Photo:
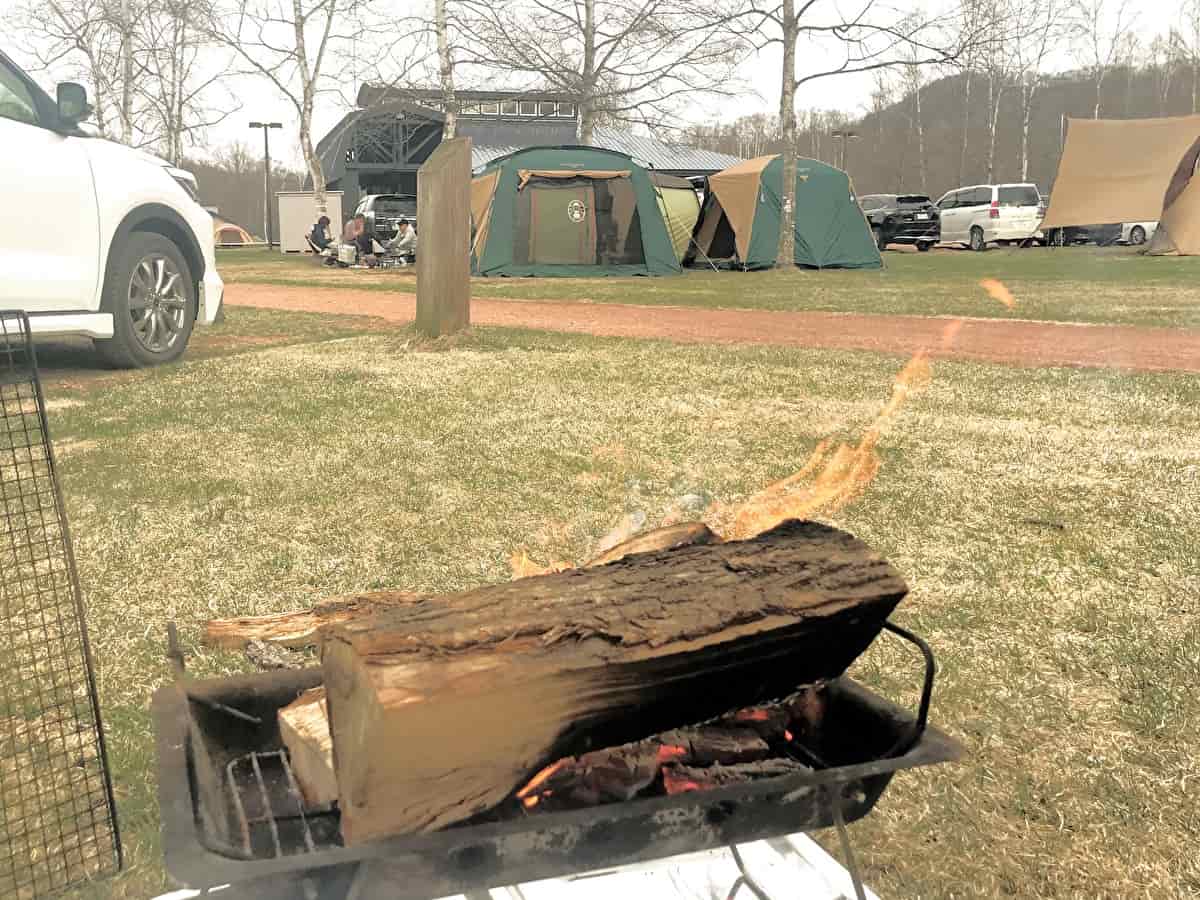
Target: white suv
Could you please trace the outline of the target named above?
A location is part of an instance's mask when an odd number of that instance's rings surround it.
[[[195,323],[212,323],[222,302],[223,284],[216,270],[211,216],[197,203],[194,177],[153,156],[82,132],[77,125],[90,113],[84,88],[74,84],[59,84],[55,102],[0,51],[0,194],[5,206],[0,218],[0,307],[26,310],[33,334],[73,334],[91,337],[104,357],[117,366],[138,367],[175,360],[184,352]]]
[[[1038,188],[1033,184],[972,185],[948,192],[936,203],[940,213],[940,240],[944,243],[965,243],[973,250],[983,251],[990,242],[1028,242],[1037,237],[1044,210]]]

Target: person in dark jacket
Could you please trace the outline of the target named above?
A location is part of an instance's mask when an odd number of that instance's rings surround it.
[[[329,228],[331,221],[328,216],[322,215],[314,225],[311,234],[310,239],[314,246],[320,251],[326,250],[332,243],[332,238],[329,233]]]

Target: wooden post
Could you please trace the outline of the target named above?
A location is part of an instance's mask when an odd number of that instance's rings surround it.
[[[418,171],[418,202],[420,233],[417,255],[417,298],[416,323],[419,330],[431,338],[468,328],[470,317],[470,214],[471,141],[468,137],[442,141]]]

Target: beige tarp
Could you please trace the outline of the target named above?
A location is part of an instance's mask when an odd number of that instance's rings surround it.
[[[1051,196],[1051,203],[1041,227],[1046,228],[1121,222],[1154,221],[1162,214],[1165,193],[1183,156],[1200,136],[1200,115],[1182,117],[1127,120],[1070,119],[1067,141]]]
[[[1166,192],[1163,211],[1155,235],[1147,252],[1154,256],[1175,253],[1190,255],[1200,254],[1200,179],[1194,178],[1200,155],[1200,140],[1196,141],[1181,161]]]
[[[777,156],[771,155],[744,161],[710,177],[708,181],[710,188],[722,207],[735,234],[737,251],[742,260],[747,259],[762,172]]]
[[[470,194],[471,211],[475,229],[475,235],[472,250],[484,246],[490,217],[491,206],[497,184],[500,174],[498,170],[472,179]]]

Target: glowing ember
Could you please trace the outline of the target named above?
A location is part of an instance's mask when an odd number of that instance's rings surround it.
[[[656,757],[658,764],[663,765],[672,761],[685,758],[688,754],[688,749],[681,746],[663,744],[658,747]]]
[[[791,742],[794,740],[794,736],[790,730],[784,730],[784,736],[786,741]]]
[[[861,495],[878,473],[880,461],[875,449],[883,428],[909,398],[928,385],[930,378],[928,351],[921,350],[911,359],[896,377],[890,397],[856,446],[841,444],[831,454],[829,441],[821,441],[801,469],[794,474],[769,486],[752,497],[737,510],[729,527],[718,529],[726,540],[750,539],[788,519],[804,519],[835,512]]]
[[[979,286],[985,290],[990,297],[1003,304],[1009,310],[1015,309],[1016,301],[1011,292],[1004,283],[996,279],[986,278],[979,282]]]
[[[516,796],[523,801],[533,798],[534,804],[525,803],[528,807],[537,803],[535,793],[541,785],[545,783],[556,772],[565,765],[566,759],[561,759],[542,769],[521,789],[517,792]]]
[[[770,711],[760,708],[753,708],[751,709],[744,709],[737,712],[733,718],[737,721],[768,721],[770,718]]]
[[[540,797],[537,795],[533,795],[522,798],[522,802],[525,808],[530,809],[536,806],[540,801]]]
[[[523,549],[518,553],[514,553],[510,559],[510,564],[513,580],[524,578],[561,572],[574,567],[572,563],[565,561],[553,561],[545,566],[540,565],[531,560]]]

